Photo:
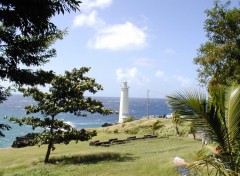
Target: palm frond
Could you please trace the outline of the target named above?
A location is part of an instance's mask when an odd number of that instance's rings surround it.
[[[199,129],[206,130],[210,132],[221,149],[221,152],[217,154],[211,153],[207,153],[204,150],[200,151],[198,155],[202,157],[197,158],[198,162],[198,165],[203,165],[206,163],[217,170],[215,171],[221,174],[236,173],[240,170],[239,148],[240,144],[240,85],[236,85],[238,86],[231,87],[227,89],[225,86],[220,86],[216,89],[210,93],[208,100],[205,94],[197,91],[192,91],[178,92],[172,95],[167,96],[169,100],[169,104],[173,111],[178,112],[184,120],[191,121],[197,132]]]
[[[238,86],[230,87],[228,92],[227,97],[226,110],[227,108],[226,114],[227,120],[226,124],[228,129],[229,136],[233,141],[237,139],[239,140],[240,130],[240,85],[236,85]]]
[[[215,108],[208,104],[207,97],[203,92],[193,91],[181,91],[183,92],[178,92],[172,95],[168,96],[169,101],[168,102],[173,111],[177,111],[180,115],[181,114],[184,119],[188,121],[191,121],[196,129],[198,129],[202,131],[211,131],[212,129],[211,128],[212,124],[216,121],[211,118],[216,116],[216,113]]]
[[[205,156],[200,160],[198,160],[189,166],[190,169],[193,169],[198,171],[207,172],[209,176],[210,175],[214,175],[219,176],[217,175],[226,176],[233,176],[237,174],[236,172],[232,171],[232,170],[227,168],[225,163],[218,159],[213,156]]]

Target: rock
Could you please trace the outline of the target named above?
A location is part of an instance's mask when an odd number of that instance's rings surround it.
[[[100,127],[106,127],[114,125],[110,123],[105,123]]]
[[[16,139],[13,143],[11,147],[15,148],[19,148],[28,146],[32,146],[34,145],[33,140],[36,136],[38,134],[36,133],[28,133],[27,135],[19,137],[16,137]]]

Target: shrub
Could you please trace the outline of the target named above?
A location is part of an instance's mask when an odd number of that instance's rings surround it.
[[[134,129],[136,128],[132,129],[129,129],[125,130],[125,133],[130,134],[138,134],[138,129]]]
[[[118,134],[118,129],[116,129],[112,132],[116,134],[117,132]]]
[[[134,117],[132,116],[128,116],[128,117],[123,119],[123,123],[130,122],[134,120]]]

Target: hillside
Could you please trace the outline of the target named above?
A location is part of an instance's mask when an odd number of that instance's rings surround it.
[[[36,147],[28,147],[16,149],[1,149],[0,154],[1,158],[0,163],[0,175],[17,176],[15,175],[22,176],[28,175],[33,176],[39,175],[48,176],[76,176],[80,175],[87,176],[143,176],[147,175],[154,176],[158,175],[167,176],[165,175],[177,176],[176,166],[173,162],[173,158],[176,156],[183,158],[188,162],[192,162],[196,153],[201,147],[201,143],[190,138],[171,136],[168,138],[164,138],[144,139],[131,141],[121,144],[114,144],[107,147],[99,146],[89,146],[89,141],[81,142],[76,144],[73,142],[68,145],[56,145],[56,150],[52,151],[50,158],[51,164],[45,165],[43,162],[47,146]],[[91,140],[92,141],[96,140],[105,141],[111,138],[125,139],[133,134],[122,133],[121,131],[138,128],[144,126],[149,126],[159,119],[142,119],[126,123],[124,125],[120,124],[114,125],[110,127],[98,128],[98,135]],[[171,129],[171,120],[167,119],[160,119],[165,126]],[[112,132],[118,128],[118,132]],[[140,132],[137,136],[143,136]]]
[[[151,128],[156,121],[160,121],[160,125],[161,123],[163,126],[163,127],[153,132],[156,134],[160,136],[176,136],[176,131],[171,119],[161,118],[143,118],[141,119],[133,120],[133,121],[125,123],[119,124],[113,124],[115,125],[100,128],[96,128],[97,132],[112,133],[123,133],[140,135],[147,134],[151,134],[152,132]],[[180,126],[179,128],[183,136],[186,136],[188,133],[189,127],[187,126]]]

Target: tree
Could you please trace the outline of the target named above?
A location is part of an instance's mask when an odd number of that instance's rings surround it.
[[[181,119],[179,114],[176,112],[174,112],[172,116],[172,122],[174,125],[176,131],[176,135],[179,136],[181,135],[179,129],[179,127],[182,123],[182,119]]]
[[[10,88],[5,88],[1,86],[0,87],[0,95],[1,93],[0,98],[0,104],[7,99],[7,98],[10,94]],[[2,131],[5,130],[9,130],[11,129],[11,125],[10,127],[9,125],[0,123],[0,137],[5,137],[5,136]]]
[[[240,172],[240,162],[239,158],[240,154],[239,148],[240,144],[240,113],[239,109],[240,105],[240,85],[229,87],[221,86],[213,92],[210,92],[210,97],[208,100],[203,92],[193,91],[178,92],[169,96],[169,103],[172,109],[183,115],[183,120],[192,122],[192,123],[197,131],[202,130],[208,131],[212,136],[217,145],[211,150],[205,147],[198,153],[196,165],[194,166],[201,166],[205,167],[209,165],[213,166],[213,170],[214,168],[218,174],[227,175],[238,175]]]
[[[164,127],[165,127],[165,124],[164,126],[160,120],[158,120],[152,124],[150,128],[151,132],[152,130],[152,135],[154,135],[156,130],[158,130]]]
[[[192,123],[192,122],[188,123],[184,123],[185,121],[184,119],[183,121],[183,116],[182,116],[177,111],[173,113],[172,118],[172,122],[175,128],[176,132],[176,133],[177,136],[181,136],[182,135],[179,129],[180,126],[185,126],[189,128],[189,129],[188,133],[192,134],[195,141],[196,137],[196,130],[193,124]]]
[[[61,143],[68,144],[72,140],[79,141],[89,140],[92,136],[96,135],[96,132],[88,132],[83,129],[79,131],[75,129],[69,125],[60,120],[56,119],[57,115],[61,113],[72,113],[78,116],[86,116],[87,112],[92,113],[98,113],[103,115],[107,115],[113,113],[111,110],[104,108],[103,104],[99,101],[95,100],[90,97],[84,97],[84,93],[87,92],[94,94],[98,91],[103,89],[101,85],[95,82],[95,79],[87,77],[84,74],[88,72],[91,68],[83,67],[79,69],[74,69],[70,72],[66,71],[64,75],[55,76],[50,84],[49,92],[45,93],[35,87],[31,87],[26,89],[22,88],[21,90],[24,94],[24,96],[31,96],[36,101],[37,105],[26,106],[25,109],[27,114],[40,112],[45,118],[28,117],[20,118],[13,118],[7,117],[11,121],[17,123],[20,125],[26,124],[31,125],[33,129],[40,127],[44,129],[38,136],[35,141],[36,144],[48,144],[47,152],[45,158],[45,163],[48,163],[51,150],[55,150],[54,144]]]
[[[197,132],[192,122],[191,124],[190,122],[189,127],[189,133],[193,135],[194,140],[196,140],[196,134]]]
[[[48,62],[50,58],[56,55],[56,51],[53,49],[48,49],[56,39],[61,39],[64,33],[65,32],[60,30],[49,20],[57,14],[64,14],[66,10],[67,12],[79,10],[79,4],[82,2],[75,0],[30,0],[32,1],[24,0],[14,0],[8,1],[4,0],[0,0],[0,69],[0,78],[3,80],[7,79],[12,82],[22,85],[24,84],[31,85],[41,84],[43,85],[51,80],[52,76],[52,72],[47,72],[42,70],[36,71],[22,67],[41,66]]]
[[[43,85],[50,82],[53,77],[53,71],[46,71],[39,69],[34,70],[29,68],[30,67],[38,68],[48,62],[53,57],[56,55],[56,50],[50,47],[56,39],[61,39],[66,32],[58,29],[50,20],[53,16],[67,12],[75,11],[79,10],[79,5],[82,1],[74,0],[0,0],[0,79],[2,82],[7,81],[15,84],[16,86],[29,85],[33,86],[38,84]],[[10,95],[10,88],[0,85],[0,104]]]
[[[219,85],[225,85],[229,86],[235,84],[239,84],[240,82],[240,25],[240,9],[236,7],[229,9],[230,1],[223,5],[221,4],[219,0],[216,0],[214,8],[206,11],[208,17],[205,22],[205,26],[204,28],[207,33],[208,42],[202,44],[198,51],[198,56],[194,60],[195,64],[200,66],[198,70],[198,76],[200,83],[206,84],[210,89],[218,86]]]

